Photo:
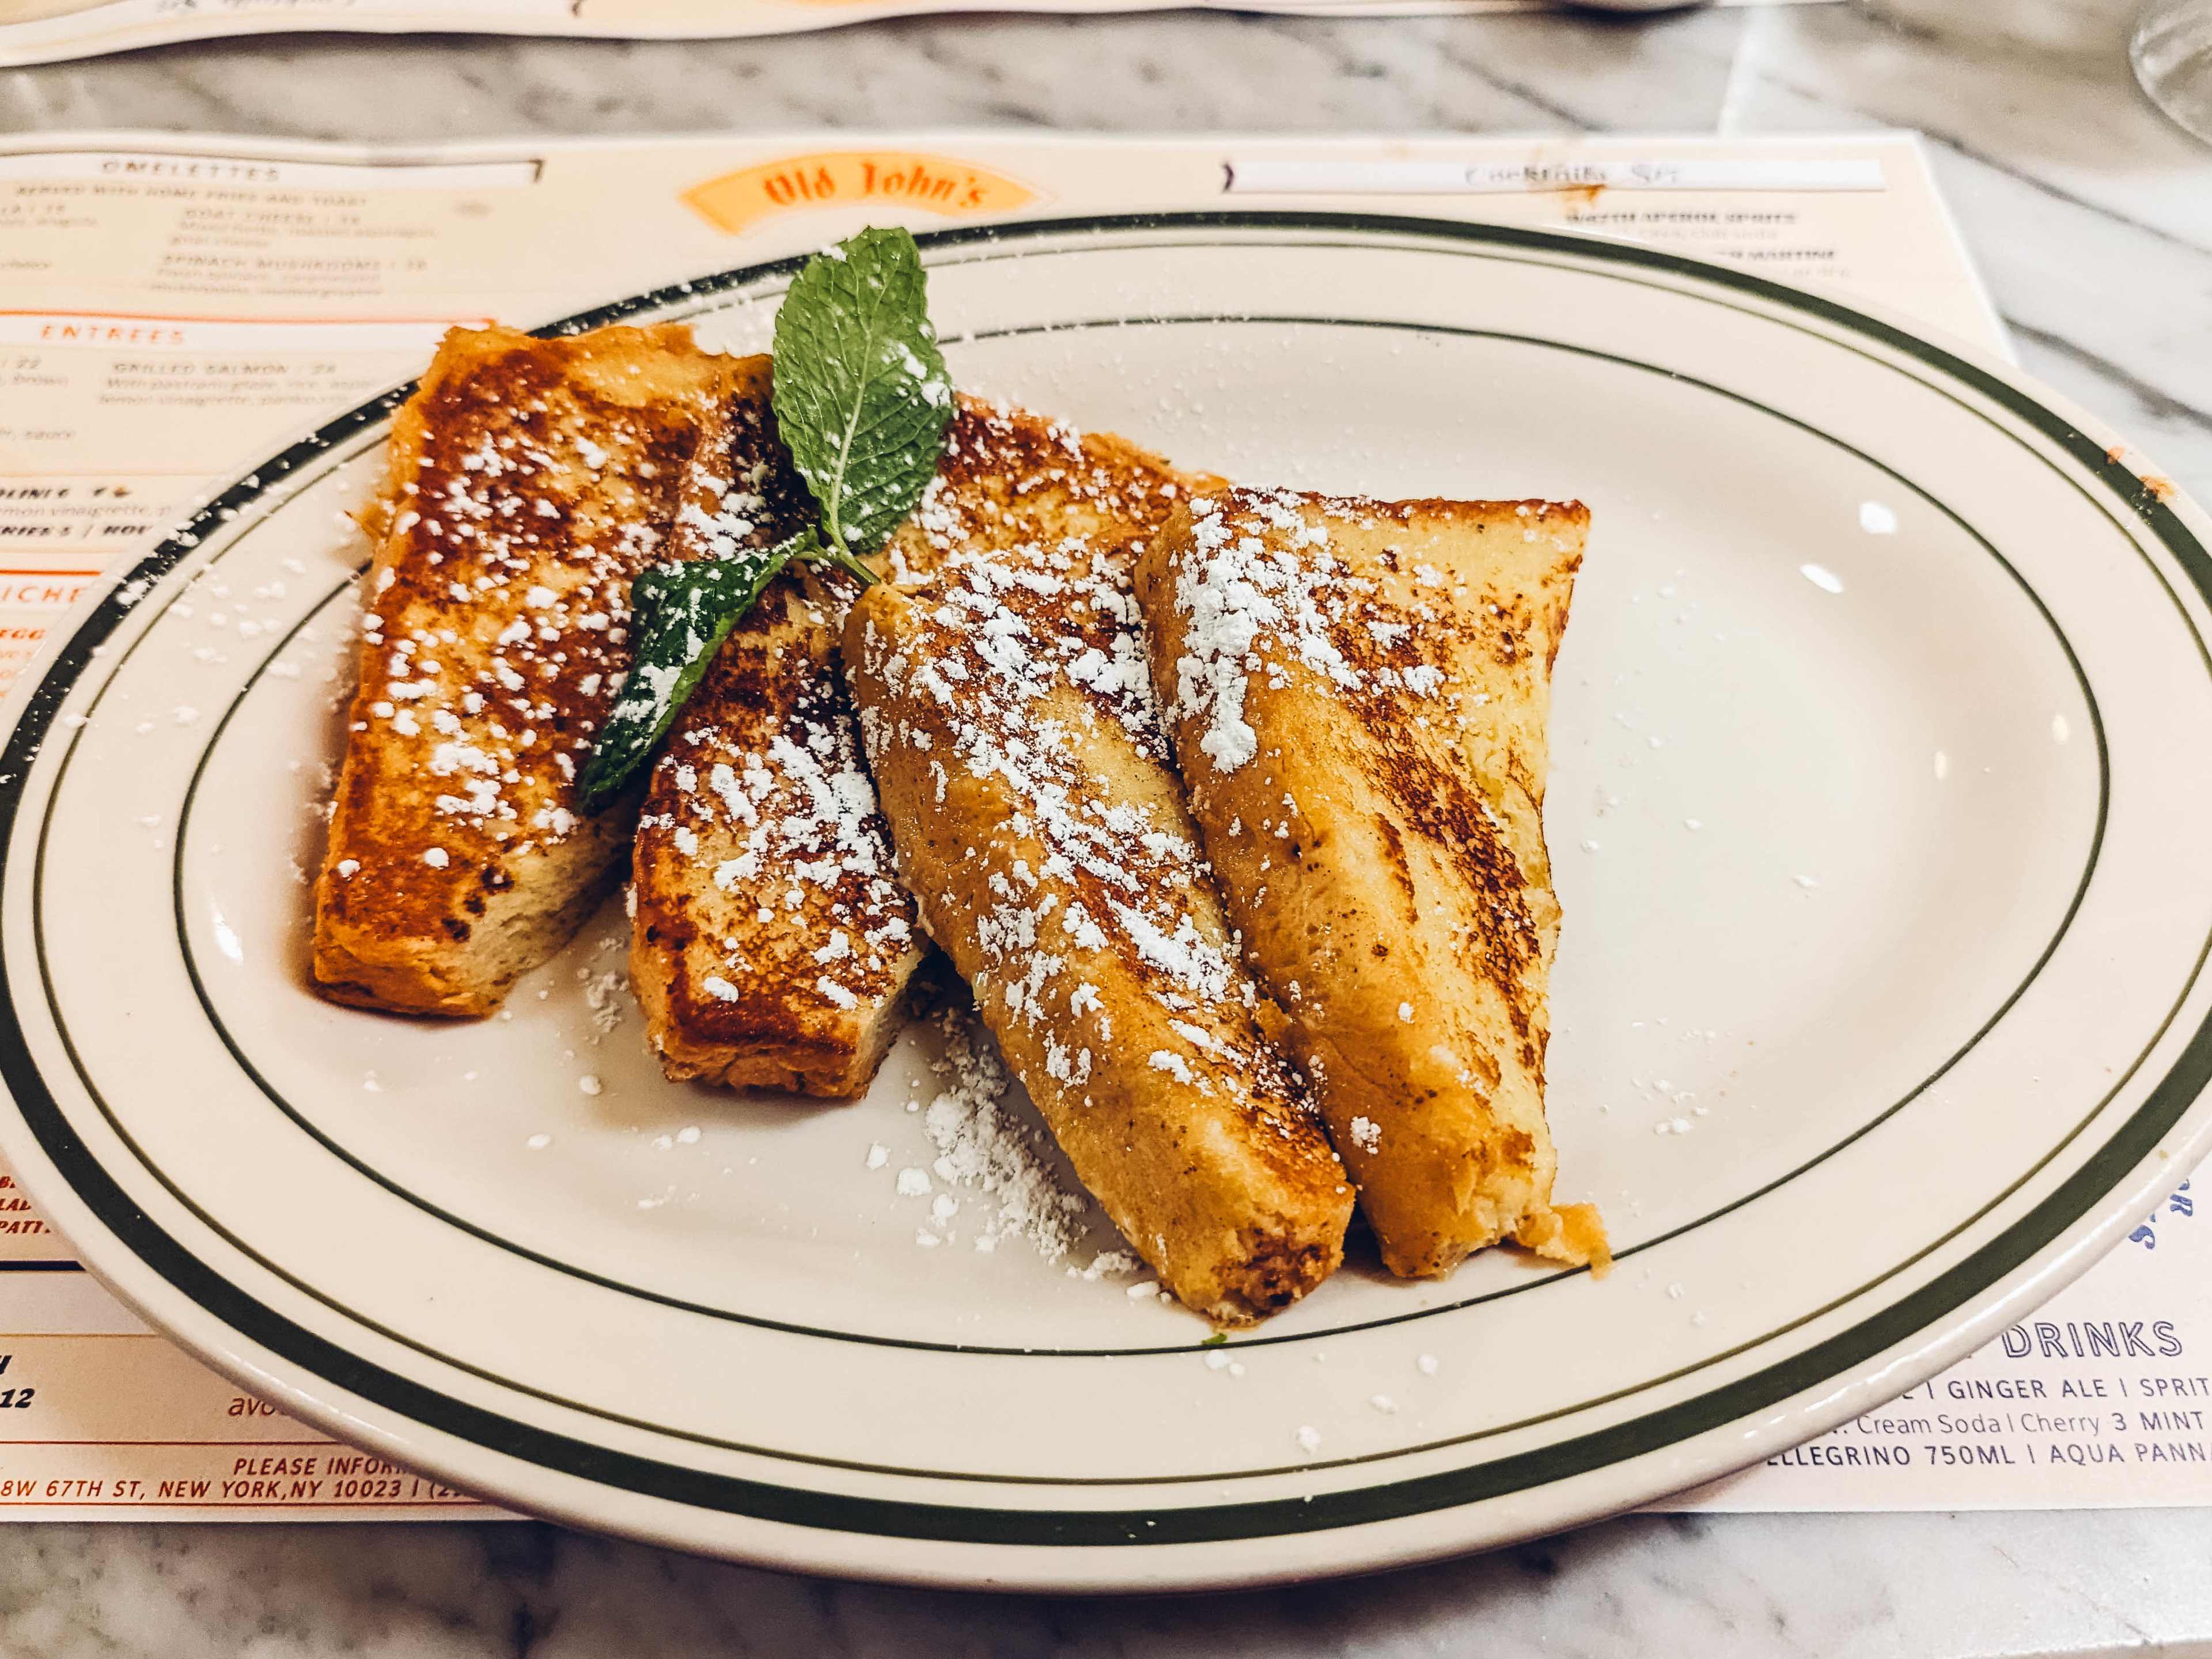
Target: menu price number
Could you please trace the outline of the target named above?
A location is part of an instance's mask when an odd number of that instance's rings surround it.
[[[35,1386],[23,1385],[18,1378],[0,1382],[0,1410],[31,1408],[38,1395]],[[0,1353],[0,1378],[5,1378],[15,1358],[13,1352]]]
[[[52,389],[66,385],[66,376],[39,354],[32,352],[19,352],[0,360],[5,363],[5,379],[0,382],[9,386]]]

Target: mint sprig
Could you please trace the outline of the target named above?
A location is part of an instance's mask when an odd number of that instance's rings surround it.
[[[623,793],[657,746],[732,629],[793,557],[805,557],[819,544],[809,530],[769,548],[652,567],[634,580],[631,593],[635,648],[632,665],[577,783],[580,800],[586,811],[596,811]]]
[[[780,435],[818,507],[819,525],[764,550],[651,567],[632,583],[634,661],[578,783],[584,809],[596,811],[628,789],[692,693],[727,635],[793,558],[834,565],[868,585],[877,579],[866,562],[917,504],[936,470],[955,404],[951,386],[927,310],[927,279],[913,236],[903,228],[868,228],[810,258],[786,295],[775,321],[772,403]]]
[[[773,404],[781,435],[821,508],[823,540],[832,553],[864,558],[876,550],[913,508],[933,474],[953,404],[951,387],[926,309],[926,278],[912,235],[902,230],[870,229],[810,260],[787,295],[775,321]]]

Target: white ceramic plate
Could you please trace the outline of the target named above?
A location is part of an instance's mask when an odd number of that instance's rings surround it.
[[[1341,216],[1197,215],[1024,225],[922,239],[957,378],[1248,478],[1391,495],[1581,496],[1595,527],[1557,678],[1549,828],[1565,908],[1550,1094],[1565,1197],[1601,1202],[1620,1255],[1605,1283],[1498,1252],[1441,1284],[1396,1284],[1357,1261],[1297,1309],[1212,1353],[1196,1320],[1009,1243],[974,1249],[976,1194],[947,1222],[893,1183],[929,1161],[927,1042],[913,1036],[858,1105],[738,1098],[660,1081],[629,1013],[604,1032],[586,994],[621,954],[617,908],[482,1024],[412,1024],[325,1006],[302,985],[308,889],[362,547],[342,520],[377,459],[388,398],[270,461],[81,617],[18,693],[0,781],[0,1070],[13,1097],[0,1147],[96,1272],[149,1317],[237,1380],[338,1434],[511,1505],[694,1548],[817,1571],[965,1584],[1154,1588],[1261,1581],[1399,1563],[1550,1529],[1722,1474],[1881,1401],[1984,1340],[2088,1263],[2188,1170],[2208,1135],[2212,716],[2204,521],[2087,422],[1996,364],[1826,301],[1660,253],[1525,231]],[[788,263],[643,297],[587,319],[692,316],[710,341],[759,343]]]

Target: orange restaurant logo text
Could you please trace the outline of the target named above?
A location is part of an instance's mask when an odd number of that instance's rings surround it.
[[[900,151],[818,152],[784,158],[717,177],[685,191],[681,199],[720,230],[735,234],[772,215],[809,207],[882,204],[920,208],[936,214],[955,216],[1011,212],[1039,199],[1037,191],[1004,175],[946,156]]]

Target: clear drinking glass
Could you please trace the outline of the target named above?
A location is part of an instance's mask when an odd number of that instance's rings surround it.
[[[2129,50],[2136,77],[2146,93],[2169,117],[2201,139],[2212,143],[2212,0],[2150,0],[2139,15]]]

